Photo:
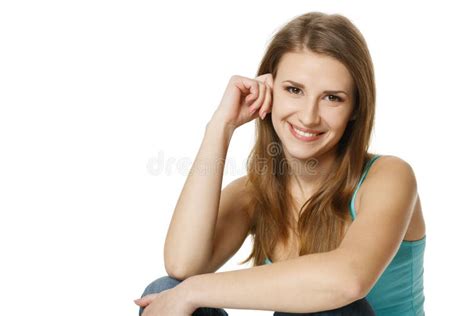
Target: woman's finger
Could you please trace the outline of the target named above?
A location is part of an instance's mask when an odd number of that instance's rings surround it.
[[[272,90],[273,90],[273,77],[271,73],[270,72],[266,78],[266,81],[268,85],[269,85]]]
[[[264,103],[262,106],[260,112],[259,110],[259,115],[262,120],[265,118],[266,114],[270,112],[271,111],[272,101],[272,90],[270,86],[266,83],[265,82],[266,88],[266,94]]]
[[[152,302],[159,294],[160,293],[152,293],[154,294],[150,294],[143,297],[134,301],[136,304],[143,307],[146,306]]]
[[[253,113],[260,108],[265,98],[265,94],[266,86],[263,82],[259,81],[257,81],[258,85],[258,96],[256,100],[254,101],[250,107],[250,112]]]
[[[245,77],[239,76],[232,76],[235,81],[235,85],[241,92],[241,96],[243,93],[243,95],[247,94],[245,98],[244,103],[245,105],[245,103],[250,105],[251,101],[256,99],[258,95],[258,89],[259,91],[258,83],[254,80]]]

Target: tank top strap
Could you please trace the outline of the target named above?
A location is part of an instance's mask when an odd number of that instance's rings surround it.
[[[361,177],[353,194],[349,205],[350,215],[351,213],[352,220],[354,220],[356,215],[355,210],[355,197],[362,183],[365,179],[371,166],[377,159],[381,157],[381,155],[374,155],[366,164]]]

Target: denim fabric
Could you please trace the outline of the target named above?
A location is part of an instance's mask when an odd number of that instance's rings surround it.
[[[336,309],[318,312],[308,313],[298,313],[276,312],[272,315],[276,316],[291,316],[295,315],[304,316],[374,316],[376,315],[374,311],[368,301],[364,298],[351,303],[350,304]]]
[[[145,288],[144,292],[141,297],[143,297],[149,294],[156,293],[172,288],[178,285],[182,281],[168,276],[164,276],[159,278],[151,283]],[[192,316],[228,316],[227,312],[223,309],[215,308],[201,307],[193,312]],[[139,315],[141,315],[144,309],[143,307],[139,307]]]
[[[337,309],[326,311],[310,313],[298,313],[274,312],[273,316],[291,316],[295,315],[306,316],[375,316],[375,313],[367,300],[364,298],[359,300],[355,301],[350,304]],[[141,297],[143,297],[149,294],[156,293],[172,288],[179,284],[182,281],[168,276],[163,276],[150,283],[145,289]],[[201,307],[193,312],[192,316],[228,316],[228,314],[225,310],[220,308]],[[139,310],[139,316],[143,313],[144,308],[140,307]]]

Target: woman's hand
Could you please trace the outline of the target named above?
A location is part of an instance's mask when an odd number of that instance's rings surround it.
[[[192,314],[198,307],[193,306],[189,300],[183,287],[181,285],[183,284],[178,284],[177,286],[159,293],[155,293],[147,295],[139,299],[135,300],[136,304],[144,308],[142,316],[157,316],[166,315],[187,316],[191,316]]]
[[[211,120],[216,120],[234,129],[254,119],[259,115],[263,119],[267,113],[271,112],[272,100],[273,78],[271,72],[252,79],[236,75],[232,76],[230,79],[219,106],[216,110]]]

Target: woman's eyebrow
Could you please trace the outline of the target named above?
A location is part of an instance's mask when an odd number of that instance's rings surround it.
[[[300,83],[290,80],[286,80],[281,83],[286,82],[288,82],[299,88],[305,89],[305,88],[304,84]],[[324,93],[343,93],[347,95],[348,95],[347,92],[346,92],[342,90],[325,90]]]

